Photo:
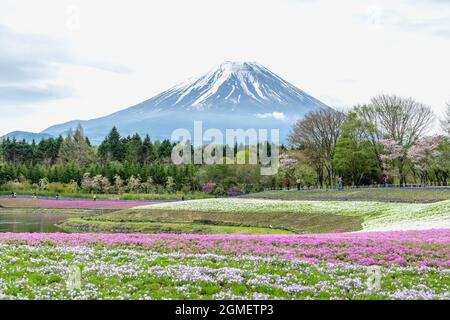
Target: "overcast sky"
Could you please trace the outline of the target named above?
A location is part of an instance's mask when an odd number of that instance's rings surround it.
[[[108,114],[143,101],[168,88],[193,76],[199,76],[226,60],[257,61],[286,80],[331,106],[343,108],[366,102],[373,96],[380,93],[393,93],[414,98],[429,105],[439,114],[450,97],[450,0],[341,0],[154,0],[150,1],[72,0],[0,0],[0,135],[15,130],[40,131],[53,124],[75,119],[88,119]]]

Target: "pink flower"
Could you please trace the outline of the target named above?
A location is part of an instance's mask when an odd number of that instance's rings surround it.
[[[99,244],[110,246],[129,246],[140,245],[159,252],[171,252],[175,251],[189,253],[210,253],[236,255],[250,255],[274,257],[286,259],[313,262],[346,263],[371,265],[429,266],[443,268],[450,268],[450,229],[445,229],[434,230],[340,234],[300,235],[194,235],[152,234],[70,234],[54,233],[50,234],[34,233],[0,233],[0,242],[17,243],[36,245],[51,243],[61,246],[85,246]]]

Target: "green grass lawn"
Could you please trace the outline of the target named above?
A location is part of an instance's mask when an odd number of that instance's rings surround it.
[[[121,227],[126,225],[139,232],[163,233],[168,232],[201,233],[222,232],[224,226],[244,228],[249,228],[247,233],[252,233],[257,230],[251,228],[269,228],[273,233],[282,230],[298,233],[324,233],[347,232],[363,230],[394,230],[411,229],[413,225],[417,225],[421,228],[444,228],[449,226],[450,218],[450,201],[446,201],[434,203],[400,203],[378,202],[340,201],[288,201],[233,198],[226,199],[210,199],[165,203],[145,206],[88,217],[74,221],[70,220],[63,225],[70,230],[73,222],[77,230],[83,230],[83,223],[88,231],[96,228],[106,231],[122,230]]]
[[[241,233],[245,234],[276,233],[320,233],[347,232],[360,230],[363,219],[359,217],[325,214],[313,214],[301,215],[289,213],[267,213],[263,214],[257,213],[222,213],[191,211],[137,210],[125,210],[76,220],[70,219],[61,226],[71,231],[94,230],[101,230],[110,232],[123,231],[123,227],[130,231],[156,233],[202,233]]]
[[[226,225],[213,225],[198,223],[182,222],[184,223],[162,222],[134,222],[128,221],[124,222],[112,221],[99,221],[98,219],[78,218],[73,218],[58,225],[63,229],[71,232],[96,233],[158,233],[181,234],[292,234],[293,232],[287,230],[250,226]]]
[[[100,214],[111,211],[112,210],[94,209],[58,209],[36,208],[0,208],[0,215],[42,215],[40,214],[48,215],[57,215],[71,217],[85,217],[93,215]]]
[[[333,200],[340,200],[345,201],[349,200],[358,201],[371,201],[394,202],[432,202],[446,200],[450,199],[450,188],[421,189],[413,188],[392,188],[371,188],[351,189],[342,191],[332,190],[303,190],[299,191],[295,190],[287,191],[269,191],[251,194],[244,196],[250,198],[264,198],[284,200],[318,200],[322,201]]]

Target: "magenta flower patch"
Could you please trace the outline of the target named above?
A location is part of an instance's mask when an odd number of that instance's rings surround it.
[[[90,200],[45,200],[37,199],[33,204],[34,207],[53,209],[127,209],[132,208],[138,206],[154,204],[153,202],[137,201],[131,201],[109,200],[96,200],[98,201]]]
[[[439,229],[438,230],[360,233],[344,234],[298,235],[266,235],[262,236],[250,235],[185,235],[151,234],[33,234],[8,233],[0,234],[0,242],[9,242],[36,245],[49,242],[61,246],[84,246],[96,244],[100,244],[108,246],[135,245],[144,246],[151,250],[160,252],[205,253],[233,255],[251,255],[272,257],[309,262],[349,263],[363,265],[426,266],[444,268],[449,268],[450,246],[450,229]]]

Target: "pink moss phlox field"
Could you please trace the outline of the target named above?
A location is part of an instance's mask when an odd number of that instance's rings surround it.
[[[33,205],[35,207],[53,209],[127,209],[138,206],[153,204],[153,202],[135,201],[106,200],[96,200],[98,201],[91,200],[45,200],[37,199]]]
[[[238,235],[182,235],[160,234],[69,234],[55,233],[51,234],[33,233],[29,234],[11,233],[0,234],[0,242],[17,243],[36,245],[47,243],[63,246],[82,246],[99,244],[109,246],[125,245],[140,246],[157,251],[166,252],[175,250],[185,253],[215,253],[235,255],[253,255],[293,259],[308,262],[350,263],[362,265],[380,265],[425,266],[445,268],[450,268],[450,229],[437,229],[435,230],[361,233],[343,234],[300,235],[266,235],[262,236]]]

